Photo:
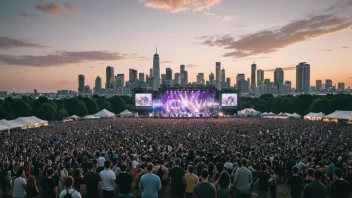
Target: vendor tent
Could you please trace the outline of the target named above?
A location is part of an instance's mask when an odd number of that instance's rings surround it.
[[[311,120],[321,120],[325,114],[321,112],[317,113],[315,113],[311,112],[304,116],[304,119]]]
[[[126,109],[127,110],[125,110],[119,114],[118,115],[122,117],[128,117],[133,116],[133,113]]]
[[[104,109],[99,112],[95,114],[94,115],[94,116],[98,116],[104,118],[108,118],[116,116],[115,115],[115,114],[105,109]]]
[[[0,120],[0,125],[4,126],[8,129],[18,128],[22,128],[24,126],[17,123],[3,119],[4,120]]]
[[[0,131],[8,130],[8,128],[7,127],[0,124]]]
[[[32,117],[28,117],[36,121],[42,126],[48,126],[48,121],[44,120],[41,119],[34,116],[30,116]]]
[[[88,115],[83,118],[85,119],[95,119],[100,118],[100,117],[92,115]]]
[[[324,118],[333,119],[348,120],[352,120],[352,111],[336,111],[328,115],[322,117]]]
[[[301,116],[299,114],[295,113],[292,114],[287,117],[292,118],[301,118]]]
[[[241,110],[239,114],[243,115],[244,116],[256,116],[260,114],[261,113],[252,108],[247,108],[242,110]]]
[[[68,117],[68,119],[79,119],[80,117],[76,115],[71,115],[73,116]]]
[[[23,128],[31,128],[38,127],[40,126],[39,122],[29,117],[20,117],[12,121],[15,122],[23,126]]]

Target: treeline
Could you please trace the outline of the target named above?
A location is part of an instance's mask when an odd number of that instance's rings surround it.
[[[33,116],[33,115],[45,120],[58,120],[72,115],[83,116],[94,114],[103,109],[106,109],[115,113],[119,113],[126,109],[132,110],[133,105],[131,96],[115,96],[108,98],[95,95],[92,98],[80,96],[68,99],[54,100],[50,100],[45,97],[40,97],[36,100],[30,97],[24,97],[21,99],[14,99],[9,97],[4,100],[0,100],[0,119],[5,119],[10,120],[19,117]],[[293,96],[291,95],[274,97],[272,94],[265,94],[258,98],[242,97],[239,101],[239,109],[249,108],[253,108],[261,112],[271,112],[278,113],[282,112],[293,113],[295,112],[301,115],[304,115],[310,112],[321,112],[328,114],[336,110],[352,110],[352,95],[341,94],[337,95],[333,95],[331,94],[323,96],[315,95],[305,95]]]
[[[95,95],[92,98],[80,96],[68,99],[54,100],[50,100],[45,97],[39,97],[36,101],[31,97],[22,97],[22,99],[14,99],[10,97],[5,98],[4,100],[0,100],[0,120],[5,119],[10,120],[18,118],[16,117],[36,116],[42,119],[51,121],[52,120],[58,120],[72,115],[83,116],[94,114],[98,112],[103,109],[106,109],[110,111],[115,113],[119,113],[126,109],[131,109],[132,102],[132,98],[129,96],[115,96],[108,98]]]
[[[295,112],[301,115],[305,115],[310,112],[322,112],[325,114],[329,114],[337,110],[352,110],[352,95],[344,94],[340,94],[336,95],[330,94],[322,96],[320,95],[301,95],[295,96],[291,95],[281,96],[274,97],[273,95],[269,94],[265,94],[257,98],[244,97],[240,98],[239,103],[239,109],[249,108],[253,108],[261,112],[273,112],[277,114],[281,112],[293,113]]]

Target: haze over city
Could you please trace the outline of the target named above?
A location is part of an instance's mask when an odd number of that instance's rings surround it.
[[[179,72],[181,63],[186,66],[189,82],[196,81],[197,72],[203,72],[206,80],[211,72],[215,73],[215,62],[221,62],[221,66],[226,70],[226,76],[234,82],[238,73],[243,73],[250,79],[251,65],[254,61],[259,69],[265,70],[265,77],[273,80],[275,68],[280,67],[285,71],[284,80],[291,80],[294,88],[296,79],[296,66],[301,62],[310,63],[310,85],[315,87],[315,80],[332,79],[334,85],[343,81],[347,86],[352,86],[352,0],[319,0],[289,1],[271,0],[267,1],[211,0],[191,0],[187,1],[171,0],[113,0],[99,1],[87,0],[83,1],[73,0],[69,1],[3,0],[0,5],[0,90],[12,92],[32,92],[34,88],[41,92],[55,92],[60,89],[78,90],[77,75],[85,74],[85,84],[93,87],[95,78],[99,75],[105,83],[105,66],[114,66],[115,74],[124,73],[127,77],[130,68],[149,75],[149,69],[153,67],[153,56],[157,45],[160,58],[160,73],[164,74],[166,68],[170,68],[175,72]]]

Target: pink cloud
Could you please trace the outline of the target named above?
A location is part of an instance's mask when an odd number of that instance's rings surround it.
[[[203,11],[208,9],[215,5],[220,3],[222,1],[220,0],[140,0],[140,2],[143,2],[146,6],[151,8],[167,10],[168,11],[174,13],[185,11]]]
[[[41,11],[47,14],[58,16],[61,15],[62,11],[62,6],[59,5],[59,4],[52,2],[48,3],[40,3],[36,5],[35,9],[39,11]]]
[[[66,9],[73,13],[77,13],[79,11],[77,7],[74,5],[70,3],[66,3],[64,4]]]

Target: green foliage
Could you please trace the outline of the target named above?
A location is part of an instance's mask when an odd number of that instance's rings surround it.
[[[94,114],[98,112],[99,111],[99,107],[95,100],[91,99],[91,98],[86,97],[84,98],[83,99],[83,100],[87,108],[89,114]]]
[[[32,107],[30,104],[21,100],[17,100],[13,102],[11,106],[12,106],[13,112],[14,113],[16,117],[26,117],[31,115]]]
[[[58,111],[57,118],[61,120],[62,119],[68,117],[69,117],[68,111],[65,109],[61,109]]]
[[[55,119],[56,112],[56,108],[51,104],[49,103],[45,103],[40,106],[42,107],[40,107],[36,110],[37,114],[38,117],[45,120],[50,120],[50,121]]]
[[[111,111],[111,103],[108,101],[104,101],[100,106],[101,111],[103,109],[105,109]]]
[[[119,113],[126,109],[126,102],[119,96],[114,96],[110,98],[109,97],[109,101],[111,104],[111,111],[115,113]]]
[[[85,116],[88,114],[88,111],[86,106],[84,102],[84,101],[78,99],[78,97],[76,98],[72,98],[67,100],[66,103],[65,107],[67,108],[68,112],[70,115]]]

